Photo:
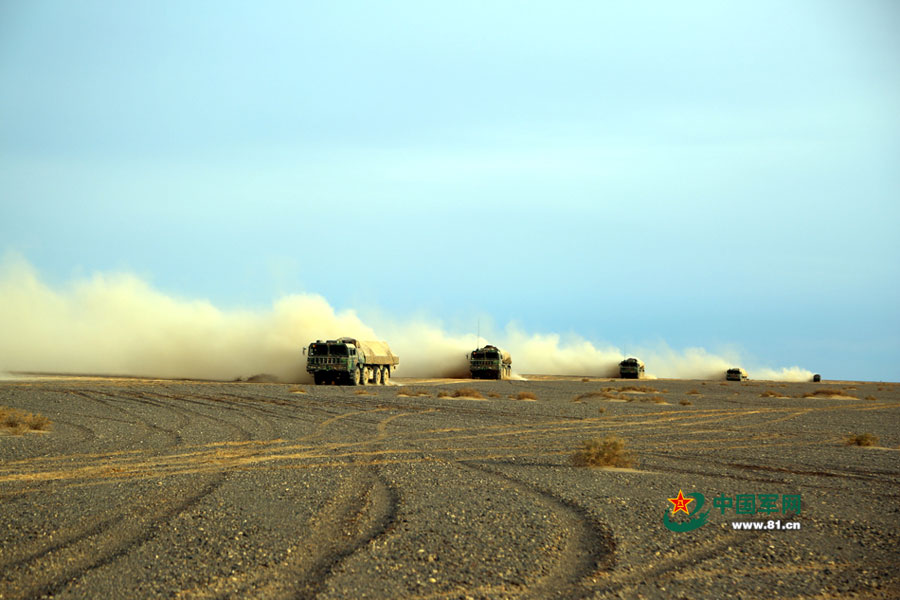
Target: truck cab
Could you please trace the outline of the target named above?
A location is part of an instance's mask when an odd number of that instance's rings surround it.
[[[630,356],[619,363],[620,373],[620,377],[626,379],[639,379],[643,377],[645,373],[645,364],[640,360]]]
[[[312,374],[316,385],[329,383],[338,384],[358,384],[359,363],[357,347],[342,340],[319,340],[308,345],[306,371]]]
[[[492,345],[487,345],[471,352],[468,356],[471,376],[476,379],[509,379],[511,376],[511,358],[509,353],[498,348]]]
[[[748,375],[745,370],[741,368],[736,367],[726,370],[726,380],[731,381],[744,381],[748,380]]]

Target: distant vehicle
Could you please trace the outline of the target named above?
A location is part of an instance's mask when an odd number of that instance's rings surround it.
[[[645,364],[640,360],[630,356],[619,363],[620,373],[620,378],[631,379],[639,379],[643,377],[645,372]]]
[[[511,375],[511,357],[509,353],[492,345],[487,345],[471,352],[468,357],[469,361],[471,376],[476,379],[510,379]]]
[[[821,375],[819,374],[814,374],[812,378],[812,381],[815,382],[820,382],[821,380]]]
[[[399,357],[393,354],[385,341],[361,341],[348,337],[342,337],[335,340],[318,340],[310,344],[304,352],[307,356],[307,372],[312,374],[316,385],[327,384],[362,385],[375,384],[386,385],[389,381],[392,372],[399,363]]]
[[[731,381],[743,381],[748,380],[748,375],[746,371],[741,368],[736,367],[726,370],[726,380]]]

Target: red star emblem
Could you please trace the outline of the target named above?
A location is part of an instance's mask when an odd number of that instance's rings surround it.
[[[668,501],[673,503],[674,506],[672,512],[673,516],[680,511],[682,511],[687,514],[690,514],[688,510],[687,505],[695,499],[691,498],[685,498],[681,489],[676,498],[669,498]]]

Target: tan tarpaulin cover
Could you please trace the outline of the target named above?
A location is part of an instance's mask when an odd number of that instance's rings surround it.
[[[386,342],[380,341],[363,341],[350,338],[340,338],[340,341],[353,344],[366,355],[366,364],[383,365],[388,365],[395,366],[399,364],[399,357],[393,354]]]

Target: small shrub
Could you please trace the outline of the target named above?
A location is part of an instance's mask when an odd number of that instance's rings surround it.
[[[371,392],[365,389],[358,389],[353,393],[356,395],[361,395],[359,396],[365,395],[367,396],[374,395],[374,392]]]
[[[590,379],[585,377],[580,380],[583,382],[589,382],[590,380]]]
[[[577,466],[593,466],[630,467],[635,463],[634,458],[626,449],[624,440],[616,436],[609,436],[603,439],[597,438],[584,442],[581,448],[572,455],[572,463]]]
[[[501,394],[495,393],[490,393],[489,392],[488,397],[493,398],[501,398]]]
[[[46,431],[50,430],[52,425],[50,420],[46,416],[8,408],[4,407],[0,407],[0,429],[3,429],[14,435],[21,435],[29,431]]]
[[[687,406],[692,405],[692,401],[685,399],[684,399],[679,402],[680,405]]]
[[[767,390],[760,394],[761,397],[767,398],[771,397],[772,398],[776,398],[782,396],[779,393],[772,390]]]
[[[845,445],[868,446],[875,446],[879,442],[879,438],[869,433],[846,436],[844,440]]]
[[[659,404],[663,404],[666,403],[665,399],[661,396],[657,395],[647,396],[640,397],[630,396],[626,396],[620,397],[628,402],[651,402]]]
[[[416,397],[427,396],[425,397],[432,395],[427,391],[423,390],[414,388],[403,388],[396,393],[400,397]]]
[[[50,420],[46,417],[40,414],[33,414],[35,415],[30,415],[30,419],[28,421],[28,425],[31,430],[40,431],[47,431],[51,429],[52,424]]]
[[[446,391],[442,391],[437,394],[438,399],[439,398],[447,398],[452,397],[450,393]]]
[[[869,395],[865,397],[866,400],[871,401],[877,401],[878,399],[873,395]]]
[[[452,395],[457,398],[464,397],[482,399],[485,397],[479,391],[473,388],[461,388],[454,391]]]
[[[622,392],[634,391],[632,392],[653,393],[657,393],[658,391],[657,389],[646,386],[633,386],[629,385],[618,389]]]
[[[700,393],[698,390],[694,389],[691,390],[686,393],[689,395],[700,395]]]
[[[519,400],[537,400],[537,396],[533,393],[528,391],[523,391],[516,394],[513,398]]]
[[[580,402],[585,399],[595,398],[616,399],[626,399],[623,397],[621,397],[607,390],[612,388],[608,388],[603,391],[595,391],[587,392],[577,395],[573,400],[573,402]]]
[[[851,394],[840,389],[821,389],[814,391],[805,393],[801,396],[804,398],[828,398],[841,396],[846,397],[853,397]]]

